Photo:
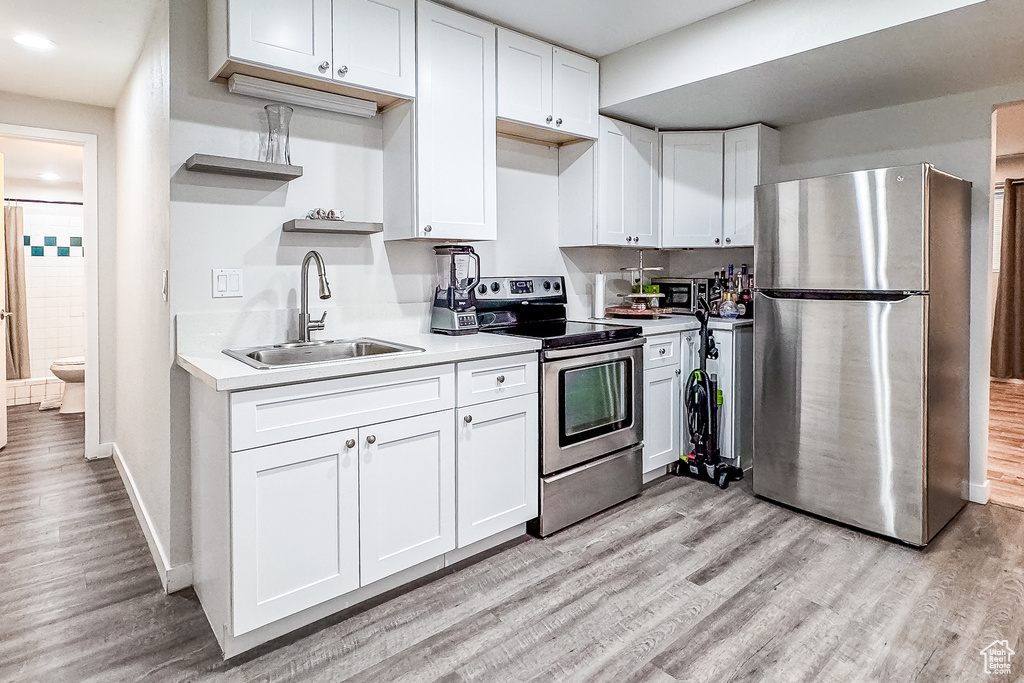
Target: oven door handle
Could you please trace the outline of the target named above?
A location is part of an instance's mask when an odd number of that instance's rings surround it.
[[[647,341],[645,337],[639,337],[628,341],[606,344],[604,343],[566,349],[559,349],[544,351],[542,356],[543,360],[555,360],[601,354],[639,347],[643,346]]]

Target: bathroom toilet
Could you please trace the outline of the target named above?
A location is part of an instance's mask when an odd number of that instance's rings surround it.
[[[65,382],[61,404],[60,413],[85,413],[85,361],[84,357],[69,357],[54,361],[50,367],[50,371],[59,379]]]

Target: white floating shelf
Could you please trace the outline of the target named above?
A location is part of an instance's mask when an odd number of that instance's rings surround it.
[[[329,234],[347,234],[366,235],[383,232],[383,223],[359,222],[353,222],[342,220],[328,220],[296,219],[284,223],[283,232],[299,232]]]
[[[187,170],[197,172],[285,181],[290,181],[303,176],[303,167],[294,165],[280,164],[197,153],[193,155],[186,161],[185,166]]]

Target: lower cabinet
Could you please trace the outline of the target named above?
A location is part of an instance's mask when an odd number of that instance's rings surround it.
[[[538,483],[539,479],[538,400],[537,393],[485,403],[458,409],[457,428],[458,544],[460,548],[532,519],[538,515]]]
[[[681,370],[678,364],[644,370],[644,428],[643,471],[646,473],[667,465],[678,459],[680,451],[680,417],[683,413],[680,409],[680,380]]]
[[[231,495],[234,632],[243,633],[359,587],[359,474],[355,447],[356,429],[233,453]]]
[[[454,411],[449,410],[416,417],[359,428],[360,557],[361,583],[365,585],[456,548],[455,517],[455,470]]]

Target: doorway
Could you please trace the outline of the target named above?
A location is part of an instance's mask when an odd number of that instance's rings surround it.
[[[1024,199],[1024,171],[1024,101],[997,106],[993,119],[992,230],[990,268],[990,322],[993,362],[990,383],[988,473],[991,488],[990,502],[1024,510],[1024,376],[1020,361],[1024,356],[1024,320],[1015,322],[1013,299],[1024,292],[1016,293],[1009,288],[1024,263],[1024,257],[1017,256],[1024,247],[1024,224],[1018,225],[1022,210],[1020,199]]]
[[[18,232],[14,242],[5,246],[6,264],[14,263],[16,276],[7,280],[10,290],[11,328],[6,334],[8,345],[19,351],[6,363],[10,376],[6,386],[7,410],[56,409],[73,410],[84,405],[85,457],[106,456],[99,442],[98,281],[96,262],[97,227],[97,143],[95,135],[0,124],[0,152],[6,155],[4,191],[5,222]],[[84,368],[85,387],[78,381]]]

